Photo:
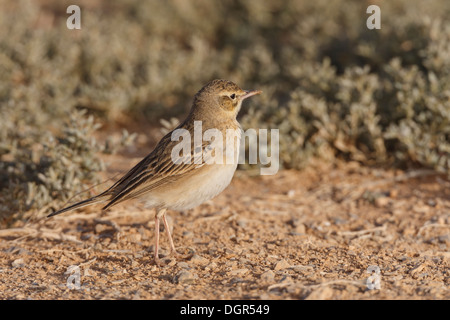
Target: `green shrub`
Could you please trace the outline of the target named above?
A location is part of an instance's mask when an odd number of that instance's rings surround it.
[[[192,97],[201,86],[213,78],[227,78],[247,89],[261,89],[265,93],[245,104],[240,119],[244,128],[276,128],[280,130],[280,159],[285,168],[302,168],[313,158],[356,160],[369,165],[423,166],[449,173],[450,114],[450,7],[447,0],[419,1],[403,0],[378,2],[381,9],[381,30],[366,29],[367,2],[354,0],[318,1],[281,0],[265,1],[223,0],[111,1],[74,1],[82,8],[82,30],[67,30],[66,25],[68,1],[23,1],[3,0],[0,5],[0,198],[2,218],[10,217],[9,212],[23,212],[30,208],[41,208],[64,200],[95,182],[97,170],[102,169],[96,154],[116,145],[110,142],[106,145],[91,140],[95,121],[75,111],[82,109],[102,122],[126,124],[133,128],[136,122],[159,126],[160,119],[183,118],[190,107]],[[77,120],[66,122],[68,115]]]
[[[70,198],[86,190],[94,183],[100,182],[96,172],[104,170],[104,164],[98,156],[99,152],[111,153],[115,152],[116,148],[130,143],[132,138],[125,131],[120,142],[107,140],[105,144],[99,144],[93,136],[100,125],[94,122],[93,116],[86,116],[84,111],[75,110],[70,114],[68,119],[62,123],[62,134],[57,136],[43,128],[38,129],[24,125],[12,126],[0,126],[1,143],[0,154],[2,160],[0,164],[0,189],[2,193],[0,200],[1,217],[6,224],[11,216],[18,217],[31,208],[47,208],[62,201],[66,201]],[[0,110],[0,114],[4,117],[7,109]]]

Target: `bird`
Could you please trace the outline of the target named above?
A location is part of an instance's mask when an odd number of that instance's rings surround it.
[[[111,186],[99,194],[49,214],[49,218],[69,211],[98,203],[105,204],[102,210],[106,210],[113,206],[126,200],[137,199],[144,201],[146,207],[155,209],[155,224],[154,261],[156,265],[161,266],[161,262],[159,258],[159,243],[160,221],[162,221],[169,240],[170,248],[169,256],[173,255],[177,258],[182,257],[176,250],[166,217],[167,210],[184,211],[195,207],[213,198],[222,192],[230,183],[237,167],[241,129],[237,116],[244,100],[255,95],[261,94],[261,90],[244,90],[230,80],[216,79],[207,83],[195,94],[190,111],[185,119],[174,129],[163,137],[152,151]],[[212,131],[214,138],[205,139],[206,133]],[[202,139],[196,138],[195,134],[200,133]],[[183,142],[179,136],[184,133]],[[227,158],[231,151],[233,158]],[[178,139],[174,138],[178,133]],[[185,154],[179,155],[185,150]]]

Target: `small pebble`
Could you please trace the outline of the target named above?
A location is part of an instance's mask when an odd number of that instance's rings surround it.
[[[398,194],[398,190],[394,189],[393,189],[389,191],[389,197],[392,198],[397,198]]]
[[[22,267],[26,264],[24,264],[24,260],[21,258],[14,260],[11,265],[13,266],[11,267],[18,268]]]
[[[188,284],[192,283],[196,280],[197,276],[197,275],[189,271],[185,270],[181,270],[176,276],[175,279],[176,283],[183,284]]]
[[[183,237],[187,238],[191,238],[194,237],[194,233],[190,231],[184,231],[183,233]]]
[[[214,262],[211,263],[204,269],[208,268],[209,270],[213,270],[217,268],[217,264]]]
[[[204,265],[208,264],[209,262],[209,260],[205,258],[198,255],[199,254],[194,254],[190,260],[190,262],[197,264]]]
[[[190,269],[190,268],[189,264],[183,261],[181,262],[179,262],[177,263],[178,267],[182,268],[183,269]]]
[[[384,207],[388,205],[390,201],[390,198],[388,197],[379,197],[375,199],[375,206],[379,208],[380,208]]]
[[[109,225],[108,227],[107,225],[98,223],[98,224],[95,225],[95,230],[96,234],[99,234],[109,229]]]
[[[286,260],[282,259],[283,260],[278,261],[275,266],[274,269],[276,271],[282,270],[290,267],[291,266]]]
[[[229,271],[228,274],[231,276],[243,275],[249,271],[249,269],[245,268],[241,268],[243,269],[238,269]]]
[[[236,221],[238,225],[242,228],[243,228],[247,227],[248,221],[247,223],[247,219],[239,219]]]
[[[274,280],[275,275],[273,271],[271,270],[269,270],[261,274],[260,279],[263,281],[269,282],[273,282]]]
[[[306,300],[327,300],[332,298],[334,294],[334,293],[333,289],[327,286],[325,287],[320,287],[311,292],[306,298]]]

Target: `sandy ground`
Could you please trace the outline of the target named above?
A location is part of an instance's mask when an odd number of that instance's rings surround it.
[[[170,212],[174,240],[180,252],[192,256],[186,259],[163,258],[165,267],[156,267],[152,262],[154,213],[137,202],[127,203],[102,214],[94,207],[29,224],[24,227],[0,230],[0,299],[449,299],[450,183],[445,177],[422,170],[408,172],[373,169],[350,163],[332,167],[320,166],[300,171],[280,171],[276,176],[250,177],[241,171],[237,173],[232,183],[220,196],[188,212]],[[166,233],[162,233],[162,255],[169,253]]]

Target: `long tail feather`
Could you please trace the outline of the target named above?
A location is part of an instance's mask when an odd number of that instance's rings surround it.
[[[110,196],[104,195],[100,195],[81,201],[72,205],[52,213],[47,216],[47,217],[51,217],[69,211],[87,206],[97,203],[107,201],[109,197]]]

